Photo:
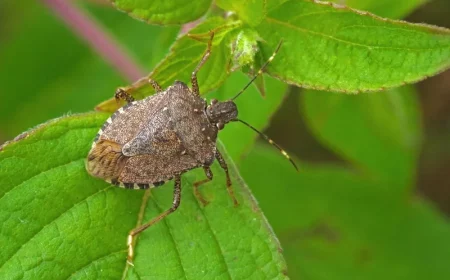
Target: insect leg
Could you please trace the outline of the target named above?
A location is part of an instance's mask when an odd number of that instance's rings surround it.
[[[213,173],[212,173],[210,168],[206,166],[203,168],[207,177],[207,179],[195,182],[193,185],[194,189],[194,194],[201,203],[205,206],[209,203],[208,202],[200,193],[198,188],[202,185],[212,180],[213,178]]]
[[[135,100],[133,96],[132,98],[131,92],[143,86],[147,83],[148,83],[152,86],[156,93],[163,91],[161,87],[157,82],[150,78],[142,78],[130,86],[118,88],[115,93],[115,97],[116,101],[122,100],[126,100],[129,103]]]
[[[201,60],[192,73],[191,78],[192,90],[194,94],[199,95],[200,95],[199,90],[199,88],[197,78],[197,74],[200,69],[207,60],[210,55],[211,51],[212,43],[214,36],[214,32],[211,32],[211,36],[209,41],[208,42],[207,48]]]
[[[123,88],[118,88],[115,93],[115,98],[117,102],[121,100],[125,100],[129,103],[134,101],[135,99],[128,93],[127,89]]]
[[[162,213],[158,216],[154,218],[149,222],[138,227],[130,231],[127,242],[128,250],[128,261],[131,265],[134,254],[134,243],[133,241],[134,237],[143,231],[161,220],[167,216],[172,213],[179,207],[181,199],[181,175],[177,175],[175,178],[173,200],[172,207]]]
[[[159,84],[157,82],[150,78],[148,78],[148,84],[149,82],[151,86],[152,86],[156,93],[162,92],[163,90]]]
[[[223,157],[218,150],[216,150],[215,155],[215,156],[223,170],[225,171],[226,175],[226,182],[227,190],[229,194],[232,199],[235,206],[238,206],[239,204],[234,194],[230,177],[227,165]]]

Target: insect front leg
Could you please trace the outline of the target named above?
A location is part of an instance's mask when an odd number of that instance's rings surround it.
[[[195,182],[193,185],[194,194],[201,203],[205,206],[209,203],[201,194],[198,189],[200,186],[212,180],[213,178],[213,174],[210,168],[206,166],[203,168],[207,177],[206,179],[199,181]]]
[[[161,87],[157,82],[150,78],[142,78],[133,84],[127,87],[122,87],[117,89],[115,93],[115,97],[116,101],[125,100],[129,103],[134,101],[135,100],[131,93],[135,90],[139,88],[148,83],[152,86],[156,93],[163,91]]]
[[[132,265],[132,261],[134,256],[134,237],[146,229],[155,224],[170,214],[177,210],[180,204],[181,198],[181,175],[176,175],[174,183],[174,190],[172,207],[162,213],[147,223],[140,226],[130,231],[127,241],[128,251],[128,263]]]
[[[197,74],[201,67],[202,67],[209,57],[211,52],[213,37],[214,39],[214,32],[211,32],[210,39],[208,42],[207,48],[201,60],[192,73],[191,77],[192,91],[194,94],[199,95],[200,95],[198,83],[197,78]]]
[[[129,103],[134,101],[135,100],[127,90],[126,88],[118,88],[115,93],[115,98],[118,103],[121,100],[125,100]]]
[[[225,171],[226,175],[226,182],[227,190],[229,194],[232,199],[235,206],[238,206],[239,204],[234,194],[233,187],[232,189],[232,184],[228,169],[227,164],[220,152],[217,150],[216,149],[215,156],[223,170]]]
[[[162,92],[163,90],[161,86],[154,80],[150,78],[148,78],[147,81],[152,86],[156,93]]]

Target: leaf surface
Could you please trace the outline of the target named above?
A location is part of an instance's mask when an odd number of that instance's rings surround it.
[[[418,81],[447,69],[450,65],[450,33],[448,29],[393,20],[383,18],[335,4],[325,2],[304,0],[290,0],[270,11],[268,15],[256,29],[264,40],[268,42],[263,48],[265,57],[269,57],[281,39],[283,44],[278,56],[268,68],[268,73],[282,80],[302,87],[325,90],[356,93],[363,91],[376,91]]]

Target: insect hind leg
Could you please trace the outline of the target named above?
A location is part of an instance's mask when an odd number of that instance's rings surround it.
[[[214,32],[211,32],[210,34],[210,38],[207,45],[207,48],[201,59],[199,63],[194,70],[191,75],[192,92],[197,95],[200,95],[198,83],[197,78],[197,74],[201,67],[202,67],[209,57],[211,52],[213,37],[214,39]]]
[[[174,187],[173,202],[171,208],[170,208],[148,222],[130,231],[127,241],[128,251],[128,263],[132,265],[132,261],[134,256],[134,237],[156,223],[175,211],[176,211],[180,204],[181,200],[181,175],[176,175],[174,183]]]
[[[212,180],[213,178],[213,174],[210,168],[205,166],[203,168],[207,177],[206,179],[200,181],[194,182],[193,186],[194,194],[201,203],[205,206],[209,203],[201,194],[199,191],[199,187],[204,184]]]

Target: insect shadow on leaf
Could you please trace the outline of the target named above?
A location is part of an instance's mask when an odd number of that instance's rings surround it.
[[[126,100],[127,104],[119,109],[107,119],[95,138],[86,161],[86,170],[92,175],[120,187],[131,189],[146,189],[160,186],[170,180],[174,180],[173,204],[170,208],[148,222],[130,231],[127,241],[128,251],[128,263],[132,264],[134,253],[134,237],[175,211],[179,207],[181,199],[181,175],[186,172],[195,168],[202,167],[206,175],[206,179],[193,183],[193,191],[198,200],[205,206],[209,203],[199,192],[199,187],[213,179],[213,174],[210,168],[215,158],[225,172],[227,190],[236,207],[238,202],[234,194],[227,164],[216,146],[217,134],[230,122],[241,122],[259,134],[278,149],[293,165],[298,170],[296,165],[286,152],[270,139],[248,123],[237,118],[238,110],[234,100],[242,94],[273,59],[281,46],[281,41],[272,55],[245,87],[231,100],[221,102],[214,99],[208,105],[205,99],[200,97],[197,74],[210,55],[214,35],[212,31],[205,53],[191,75],[191,89],[184,82],[176,81],[164,91],[156,81],[148,78],[148,82],[157,93],[137,102],[131,95],[132,87],[120,88],[115,93],[116,100]]]

